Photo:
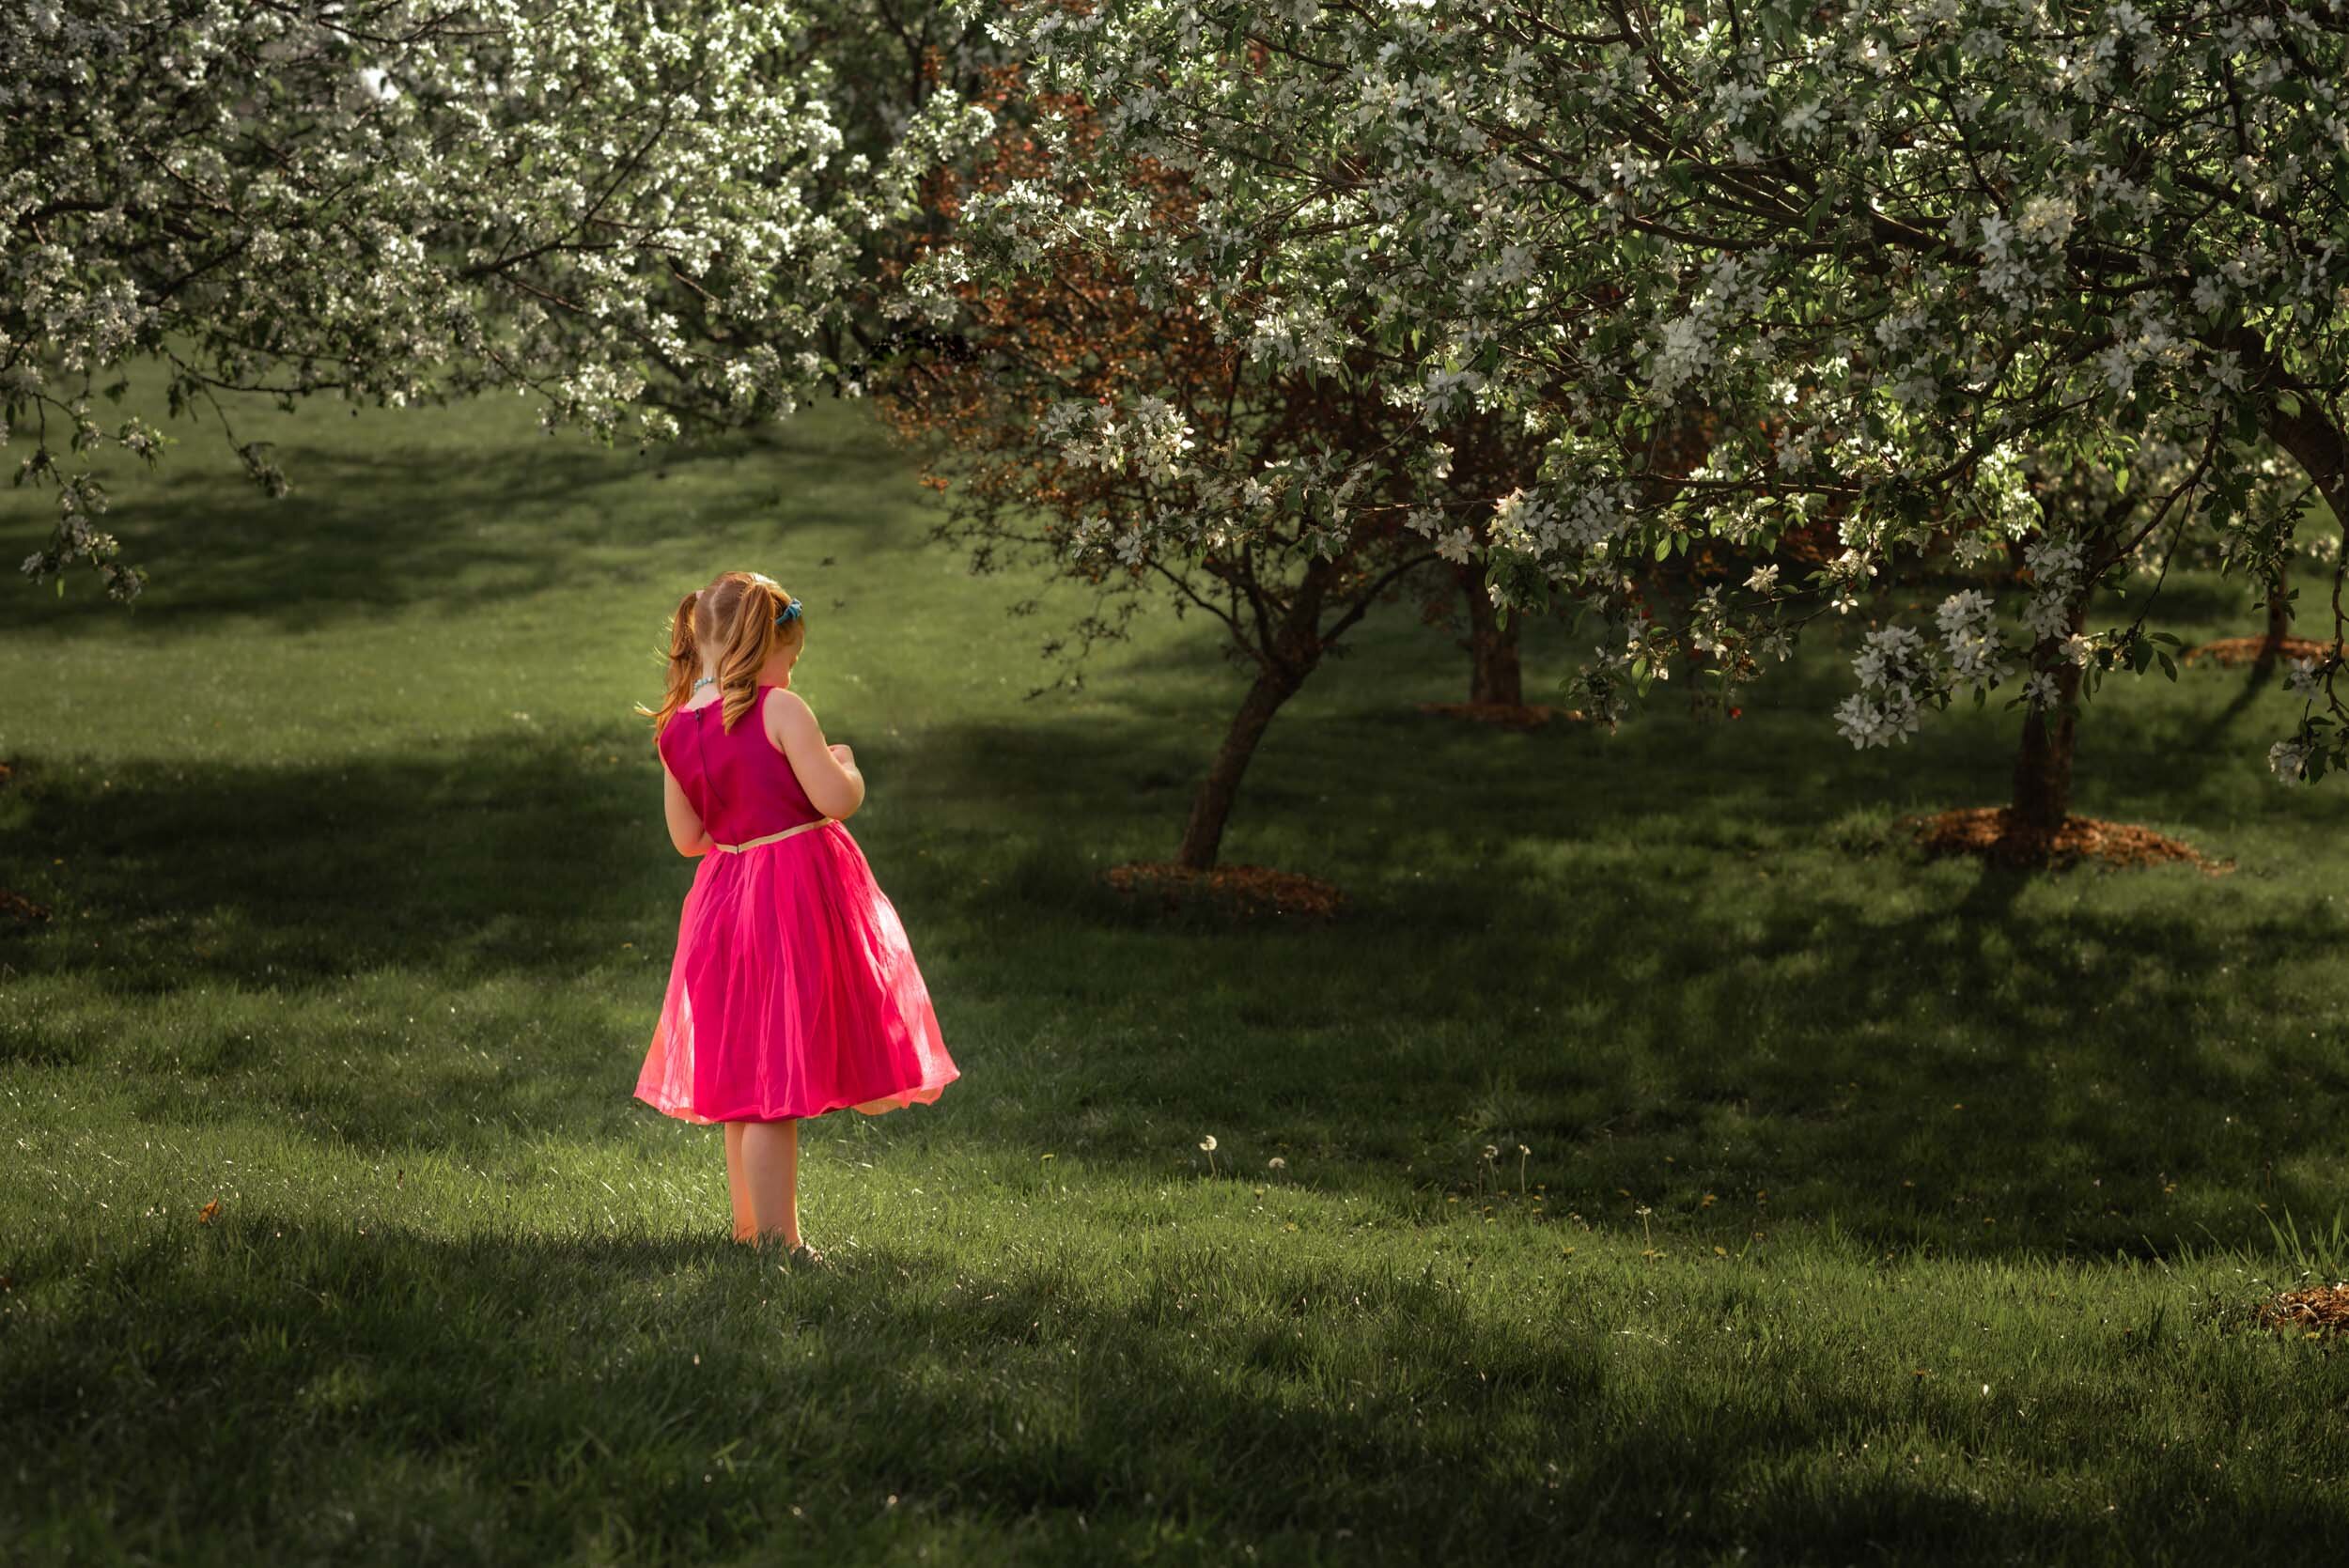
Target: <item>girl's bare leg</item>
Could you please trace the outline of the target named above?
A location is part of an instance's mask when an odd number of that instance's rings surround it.
[[[745,1123],[738,1121],[724,1124],[724,1142],[735,1240],[745,1243],[755,1238],[755,1229],[749,1189],[743,1168],[742,1148]]]
[[[779,1238],[791,1248],[802,1245],[797,1198],[798,1119],[778,1121],[748,1123],[743,1128],[741,1160],[757,1237]]]

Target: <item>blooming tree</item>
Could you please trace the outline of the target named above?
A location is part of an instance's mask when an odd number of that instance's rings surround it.
[[[1321,505],[1374,482],[1401,505],[1474,512],[1492,593],[1517,606],[1567,587],[1610,609],[1614,627],[1589,676],[1600,706],[1679,660],[1736,673],[1767,667],[1806,615],[1852,609],[1890,567],[1933,548],[1979,564],[2018,552],[2031,581],[2018,625],[1965,593],[1939,606],[1932,629],[1878,628],[1841,721],[1859,745],[1906,736],[1920,693],[2015,680],[2042,739],[2103,672],[2151,668],[2165,647],[2144,619],[2092,629],[2075,614],[2108,574],[2191,527],[2221,537],[2232,559],[2272,562],[2300,508],[2262,495],[2267,453],[2349,520],[2349,7],[2252,0],[1945,0],[1869,6],[1767,1],[1701,8],[1102,0],[1019,7],[998,33],[1097,110],[1104,131],[1087,190],[1016,182],[965,210],[966,253],[1009,276],[1068,245],[1119,255],[1145,302],[1184,302],[1221,340],[1299,376],[1362,377],[1433,427],[1472,404],[1541,438],[1536,477],[1501,494],[1442,500],[1434,442],[1335,448],[1315,479]],[[1631,567],[1713,539],[1766,554],[1794,530],[1832,519],[1843,548],[1824,566],[1702,596],[1668,625],[1635,615]],[[2349,756],[2338,654],[2307,677],[2308,709],[2271,757],[2281,777],[2310,778]],[[1182,171],[1198,196],[1177,225],[1159,222],[1118,172],[1142,160]],[[1653,459],[1693,406],[1721,415],[1703,463],[1666,473]],[[1220,494],[1244,476],[1204,442],[1182,455],[1192,483]],[[943,319],[957,308],[944,278],[921,279],[907,306]],[[2108,474],[2112,503],[2083,511],[2073,477]]]
[[[1487,591],[1478,544],[1478,520],[1472,518],[1445,531],[1437,545],[1449,568],[1451,593],[1430,597],[1428,611],[1449,619],[1455,611],[1467,633],[1459,641],[1469,655],[1469,704],[1519,709],[1525,703],[1520,648],[1521,616],[1510,614]],[[1518,489],[1534,475],[1540,444],[1498,412],[1467,408],[1442,433],[1451,451],[1442,477],[1447,496],[1474,495]],[[1416,417],[1416,411],[1382,405],[1383,416],[1406,431]],[[1423,526],[1433,514],[1420,513]]]
[[[2165,454],[2150,446],[2137,452],[2134,468],[2120,472],[2077,454],[2034,447],[2023,453],[2022,477],[2042,515],[2039,530],[2008,541],[2007,554],[2025,588],[2017,627],[2003,627],[1993,585],[1959,589],[1940,601],[1930,633],[1899,623],[1871,629],[1852,663],[1859,689],[1835,710],[1838,723],[1855,746],[1884,745],[1914,734],[1922,706],[1946,707],[1955,694],[1970,691],[1977,701],[2014,679],[2013,704],[2027,709],[2005,821],[2007,846],[2028,856],[2044,855],[2068,812],[2079,699],[2108,672],[2159,664],[2174,679],[2176,638],[2143,629],[2158,591],[2179,551],[2210,542],[2186,532],[2191,517],[2174,503],[2191,489],[2195,453],[2172,445]],[[2310,488],[2290,466],[2252,457],[2246,465],[2255,478],[2244,503],[2249,522],[2217,544],[2287,538]],[[2142,573],[2152,579],[2130,625],[2096,636],[2085,630],[2093,597]],[[1960,551],[1979,544],[1979,533],[1961,533],[1953,542]]]
[[[172,411],[215,412],[253,479],[272,494],[288,484],[264,444],[237,438],[219,394],[236,391],[398,404],[506,389],[537,397],[547,420],[661,440],[692,425],[786,415],[813,386],[842,382],[843,334],[875,241],[912,222],[921,174],[988,124],[955,93],[863,83],[865,97],[896,102],[881,132],[847,147],[827,47],[843,36],[760,0],[617,8],[593,0],[274,0],[235,5],[169,0],[35,0],[0,8],[0,437],[21,451],[16,477],[55,487],[55,531],[23,567],[37,582],[86,563],[123,599],[143,581],[100,521],[107,496],[89,461],[111,447],[153,462],[167,438],[150,423],[104,411],[135,375],[161,374]],[[858,15],[849,56],[879,61],[902,18],[887,0],[873,9],[835,4],[825,16]]]
[[[957,352],[907,357],[875,384],[881,409],[902,433],[924,443],[927,476],[949,505],[940,534],[969,546],[977,569],[1031,565],[1095,587],[1097,604],[1077,628],[1077,650],[1121,632],[1147,595],[1216,622],[1251,681],[1196,791],[1178,852],[1178,863],[1200,870],[1214,865],[1243,774],[1274,716],[1373,609],[1416,577],[1450,584],[1482,542],[1471,525],[1444,523],[1435,509],[1400,505],[1375,482],[1327,488],[1328,451],[1442,437],[1470,490],[1531,453],[1504,428],[1472,419],[1433,433],[1380,398],[1369,375],[1302,378],[1216,341],[1192,302],[1145,303],[1114,257],[1070,247],[1017,287],[955,280]],[[994,101],[1003,128],[982,160],[941,175],[936,208],[956,220],[912,269],[951,279],[960,265],[958,216],[969,204],[1025,182],[1085,181],[1092,132],[1082,103],[1030,91],[1008,71]],[[1188,181],[1165,168],[1137,163],[1128,173],[1162,225],[1180,225],[1192,195]],[[1056,157],[1028,129],[1037,114],[1067,125],[1069,143]],[[1215,449],[1211,467],[1191,462],[1200,446]],[[1238,476],[1227,487],[1210,476],[1227,468]]]

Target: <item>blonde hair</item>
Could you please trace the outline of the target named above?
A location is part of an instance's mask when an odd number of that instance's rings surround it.
[[[770,578],[755,572],[727,571],[703,588],[683,597],[670,621],[665,695],[658,709],[637,706],[636,712],[652,718],[656,736],[692,693],[693,681],[699,677],[704,649],[714,649],[723,726],[729,732],[757,699],[757,673],[776,651],[804,638],[804,622],[797,614],[779,626],[778,619],[796,601]]]

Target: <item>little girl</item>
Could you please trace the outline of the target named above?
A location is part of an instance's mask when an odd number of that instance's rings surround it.
[[[899,919],[843,822],[864,800],[864,784],[847,745],[828,745],[808,705],[789,688],[790,671],[805,643],[802,606],[763,574],[734,571],[684,597],[671,624],[667,695],[652,717],[663,768],[666,827],[679,854],[704,857],[684,903],[665,1001],[633,1094],[664,1113],[693,1124],[723,1123],[736,1240],[783,1239],[793,1261],[826,1261],[802,1241],[797,1204],[798,1120],[846,1107],[870,1115],[936,1099],[957,1076]]]

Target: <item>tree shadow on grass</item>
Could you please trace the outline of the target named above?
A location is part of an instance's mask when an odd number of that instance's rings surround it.
[[[419,604],[457,614],[545,593],[551,582],[641,582],[646,547],[684,528],[722,537],[765,522],[780,533],[788,490],[824,482],[826,461],[848,469],[866,459],[788,423],[653,450],[597,446],[575,431],[485,450],[418,442],[384,449],[294,444],[282,457],[300,488],[272,501],[238,475],[198,470],[137,476],[110,520],[124,541],[124,559],[150,572],[150,584],[130,610],[74,580],[67,597],[31,596],[20,608],[28,626],[50,630],[130,624],[150,633],[203,629],[229,615],[301,629]],[[10,523],[9,535],[45,536],[46,517],[33,529]],[[330,427],[297,431],[295,442],[321,442]],[[397,431],[412,442],[428,427]]]
[[[24,972],[101,971],[109,992],[151,996],[202,984],[302,988],[410,961],[454,986],[510,971],[559,973],[608,959],[622,939],[657,939],[662,915],[671,923],[692,869],[671,850],[652,808],[645,758],[603,735],[551,733],[450,745],[431,755],[367,756],[319,766],[108,762],[101,789],[78,768],[53,774],[39,756],[19,757],[17,784],[25,859],[10,878],[47,891],[54,913],[46,926],[18,933]]]
[[[1211,1131],[1254,1168],[1276,1152],[1317,1188],[1472,1197],[1491,1183],[1479,1151],[1527,1145],[1553,1201],[1614,1224],[1643,1204],[1701,1243],[1736,1248],[1784,1222],[1828,1219],[1886,1245],[1996,1253],[2158,1249],[2200,1233],[2264,1244],[2259,1203],[2323,1215],[2349,1063],[2337,1029],[2311,1047],[2292,1008],[2349,936],[2343,917],[2297,903],[2293,882],[2234,887],[2177,869],[2066,884],[1885,854],[1860,861],[1818,846],[1850,787],[1797,788],[1804,764],[1710,773],[1643,791],[1622,779],[1668,775],[1669,736],[1625,755],[1529,737],[1552,766],[1495,770],[1458,810],[1426,811],[1427,779],[1466,775],[1478,737],[1447,737],[1332,814],[1317,800],[1390,721],[1340,715],[1299,724],[1252,777],[1233,855],[1330,876],[1355,906],[1327,929],[1161,921],[1103,887],[1099,871],[1174,827],[1158,776],[1187,749],[1160,728],[950,725],[872,745],[874,778],[910,782],[856,828],[911,934],[981,1118],[946,1118],[954,1137],[1164,1174],[1172,1124]],[[515,1029],[542,1028],[582,979],[639,991],[648,1030],[692,867],[666,848],[643,758],[612,765],[609,737],[582,731],[313,768],[108,764],[109,788],[23,769],[26,892],[57,914],[8,944],[20,977],[177,1007],[197,990],[329,993],[379,970],[432,994],[510,981]],[[577,1073],[481,1074],[445,1020],[435,1063],[334,1080],[257,1069],[236,1039],[189,1037],[143,1073],[152,1116],[170,1117],[188,1074],[222,1076],[322,1138],[372,1148],[483,1144],[570,1118],[614,1131],[630,1108],[607,1073],[640,1039],[599,1004],[566,1014]],[[86,1025],[34,1017],[0,1033],[8,1059],[55,1066],[98,1060]],[[308,1047],[328,1055],[405,1043],[394,1028]]]
[[[2241,1457],[2238,1403],[2285,1373],[2238,1364],[2203,1393],[2169,1391],[2170,1440],[2155,1458],[2122,1411],[2130,1391],[2017,1368],[2000,1396],[2030,1403],[2030,1421],[1999,1421],[1968,1391],[1843,1373],[1841,1341],[1741,1316],[1735,1288],[1710,1315],[1620,1288],[1472,1308],[1459,1272],[1136,1242],[1113,1283],[1064,1260],[1007,1261],[967,1276],[919,1250],[842,1250],[832,1269],[788,1272],[722,1239],[488,1233],[449,1240],[390,1220],[356,1230],[256,1212],[179,1227],[92,1259],[64,1242],[21,1242],[4,1261],[31,1307],[0,1367],[0,1428],[16,1458],[0,1486],[21,1526],[90,1531],[116,1549],[398,1563],[431,1539],[486,1532],[507,1561],[562,1560],[619,1536],[651,1558],[851,1541],[877,1517],[909,1529],[1030,1523],[1061,1560],[1101,1560],[1169,1534],[1212,1555],[1315,1544],[1334,1560],[1445,1560],[1475,1544],[1507,1560],[1847,1560],[1904,1549],[2044,1561],[2127,1551],[2210,1561],[2314,1540],[2336,1515],[2337,1461],[2313,1442],[2286,1479]],[[1620,1339],[1717,1335],[1741,1324],[1741,1351],[1626,1355]],[[2324,1419],[2278,1412],[2279,1438]]]
[[[1830,1219],[1881,1246],[1991,1255],[2167,1251],[2185,1242],[2266,1247],[2263,1213],[2332,1214],[2340,1112],[2349,1105],[2349,1058],[2339,1024],[2272,1010],[2349,941],[2343,922],[2253,914],[2218,947],[2197,910],[2069,910],[2015,902],[2012,875],[1992,869],[1945,878],[1948,900],[1888,914],[1872,891],[1802,878],[1750,906],[1726,875],[1672,896],[1582,897],[1550,889],[1389,884],[1328,930],[1158,928],[1144,916],[1105,911],[1084,980],[1051,977],[1049,1014],[1072,1018],[1020,1101],[989,1109],[992,1135],[1099,1164],[1164,1171],[1197,1134],[1171,1141],[1167,1125],[1218,1135],[1227,1167],[1331,1188],[1483,1202],[1518,1184],[1521,1142],[1551,1205],[1639,1234],[1633,1210],[1650,1206],[1685,1244],[1742,1250],[1754,1236]],[[1050,912],[1099,900],[1082,864],[1036,861],[1020,895],[1045,944]],[[974,973],[956,996],[963,1010],[1034,1016],[1045,1003],[1009,954],[997,974]],[[2181,904],[2198,891],[2186,872],[2174,879]]]
[[[2184,1240],[2266,1245],[2266,1210],[2331,1214],[2333,1129],[2349,1099],[2349,1050],[2320,980],[2349,935],[2306,865],[2259,865],[2217,881],[2187,869],[2046,876],[1919,860],[1890,839],[1872,857],[1836,848],[1828,831],[1864,790],[1813,753],[1741,769],[1673,768],[1685,738],[1652,735],[1606,756],[1584,737],[1508,737],[1511,764],[1475,775],[1476,737],[1438,738],[1399,777],[1364,775],[1365,739],[1405,722],[1376,711],[1303,719],[1278,736],[1249,782],[1226,856],[1330,877],[1353,907],[1328,930],[1156,916],[1100,887],[1099,871],[1179,824],[1180,794],[1161,783],[1182,746],[1153,731],[1093,750],[1074,725],[1040,733],[928,735],[923,749],[948,774],[983,765],[1025,816],[1076,827],[1025,836],[991,897],[1045,963],[1007,954],[967,973],[957,1000],[1012,1018],[1073,1010],[1084,1042],[1038,1069],[1044,1092],[989,1119],[1040,1147],[1163,1165],[1164,1122],[1216,1132],[1232,1159],[1256,1165],[1275,1152],[1330,1185],[1408,1183],[1460,1197],[1490,1192],[1482,1147],[1531,1146],[1551,1196],[1622,1221],[1635,1206],[1671,1207],[1691,1240],[1737,1248],[1781,1222],[1828,1218],[1887,1245],[1994,1253],[2170,1250]],[[2115,725],[2105,763],[2132,793],[2227,765],[2170,754],[2159,723],[2145,737]],[[1476,778],[1476,807],[1426,811],[1430,777]],[[1970,759],[1955,749],[1929,759],[1915,789],[1940,790]],[[1332,777],[1353,777],[1341,812],[1320,802]],[[1080,1110],[1110,1121],[1097,1135],[1067,1124]]]

